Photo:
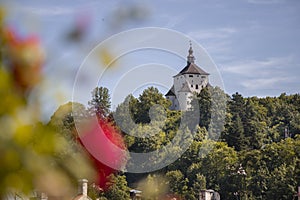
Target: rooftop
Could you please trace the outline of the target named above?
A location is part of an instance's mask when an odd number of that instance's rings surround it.
[[[188,52],[189,52],[188,56],[187,57],[187,65],[175,76],[186,74],[195,74],[204,75],[208,75],[210,74],[206,72],[195,64],[194,62],[195,58],[194,59],[193,51],[191,43],[190,44],[190,48]]]

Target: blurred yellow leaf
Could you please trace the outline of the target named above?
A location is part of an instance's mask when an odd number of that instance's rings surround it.
[[[138,187],[139,190],[143,191],[143,196],[149,197],[155,199],[159,199],[163,196],[168,192],[168,186],[167,186],[165,178],[159,175],[147,175],[149,176],[145,179],[139,182]]]
[[[109,52],[107,48],[104,48],[100,50],[99,55],[100,60],[101,64],[105,66],[106,67],[112,67],[113,62],[112,64],[112,62],[114,58],[112,54]]]
[[[6,149],[3,153],[2,161],[1,162],[1,166],[8,169],[13,170],[11,171],[16,170],[21,167],[20,158],[19,153],[12,149]]]
[[[20,145],[23,146],[27,146],[32,139],[32,126],[28,125],[26,126],[20,126],[16,127],[16,129],[15,133],[13,137],[15,142]]]
[[[0,6],[0,24],[2,24],[5,16],[6,15],[5,8],[2,6]]]

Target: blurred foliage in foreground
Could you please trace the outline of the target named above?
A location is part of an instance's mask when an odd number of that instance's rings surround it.
[[[5,26],[3,14],[0,9],[0,128],[0,196],[1,200],[6,194],[29,193],[34,189],[46,193],[50,197],[56,197],[60,199],[68,198],[77,193],[72,189],[78,178],[86,178],[93,182],[93,177],[101,177],[109,175],[108,180],[102,183],[108,189],[104,191],[96,187],[91,187],[89,192],[93,199],[129,199],[127,184],[143,191],[144,199],[198,199],[200,190],[205,188],[217,190],[225,200],[242,198],[255,199],[272,199],[277,200],[292,199],[300,182],[300,94],[290,95],[283,94],[278,97],[270,97],[262,98],[252,97],[246,98],[237,93],[231,96],[225,95],[227,103],[225,126],[218,129],[210,123],[212,116],[220,117],[225,113],[217,107],[223,107],[222,102],[217,102],[216,107],[211,107],[211,95],[224,93],[217,88],[205,88],[195,99],[201,107],[199,124],[194,128],[195,134],[194,140],[188,150],[174,163],[156,172],[149,174],[114,174],[102,165],[98,165],[98,174],[94,173],[90,166],[96,164],[89,160],[78,144],[74,115],[79,119],[95,113],[99,119],[108,118],[109,128],[114,122],[113,116],[117,116],[124,124],[125,129],[132,130],[138,135],[151,133],[154,137],[136,138],[124,133],[126,146],[130,151],[139,152],[147,152],[161,148],[172,140],[177,133],[182,112],[168,110],[169,103],[156,88],[148,88],[137,98],[130,95],[126,98],[125,102],[117,107],[116,113],[112,114],[110,110],[108,91],[104,88],[95,88],[89,110],[80,104],[72,102],[61,107],[53,116],[49,124],[45,125],[39,122],[39,103],[30,95],[33,88],[43,79],[41,72],[45,56],[38,37],[21,38],[16,31]],[[166,119],[159,115],[148,116],[149,111],[155,103],[160,105],[167,111]],[[222,132],[219,141],[214,141],[217,130]],[[156,124],[160,131],[154,129],[152,120],[158,122],[165,122]],[[205,146],[210,147],[209,152],[204,152],[200,149]],[[240,173],[241,166],[246,173]],[[187,130],[178,134],[184,134],[191,130]],[[131,111],[129,120],[127,110]],[[113,132],[118,131],[113,127]]]
[[[77,179],[84,177],[93,180],[93,170],[90,166],[90,161],[86,159],[83,152],[79,150],[74,150],[70,141],[60,134],[57,133],[51,126],[43,124],[39,121],[39,105],[36,99],[31,96],[31,91],[42,79],[41,72],[45,56],[38,37],[34,36],[21,38],[17,32],[5,25],[3,9],[0,9],[0,106],[0,125],[1,129],[0,136],[0,196],[2,200],[6,194],[27,194],[35,190],[47,193],[48,196],[63,197],[70,197],[77,193],[73,189],[77,183]],[[31,102],[29,105],[29,98]]]

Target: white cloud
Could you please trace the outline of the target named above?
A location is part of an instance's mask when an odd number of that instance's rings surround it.
[[[165,14],[156,15],[157,20],[162,21],[166,24],[164,25],[163,26],[163,27],[168,28],[173,28],[182,22],[187,18],[187,15],[186,14],[182,14],[175,16],[164,13]]]
[[[282,83],[288,81],[289,79],[289,77],[284,77],[278,76],[280,77],[276,77],[260,78],[256,79],[244,80],[245,81],[241,82],[241,85],[250,90],[265,89],[278,89],[281,84],[282,86]]]
[[[226,27],[225,28],[207,29],[193,31],[186,34],[193,38],[200,40],[213,39],[222,39],[231,37],[233,34],[237,32],[238,31],[234,28],[230,28]]]
[[[285,57],[273,57],[262,60],[252,60],[240,61],[228,63],[222,66],[219,70],[226,76],[234,78],[236,82],[236,86],[240,85],[247,90],[274,90],[279,89],[284,86],[287,87],[291,84],[298,82],[295,78],[297,75],[296,71],[289,70],[299,65],[296,61],[295,57],[291,56],[287,56]]]
[[[186,34],[190,37],[200,42],[203,47],[212,55],[218,56],[216,57],[227,57],[228,52],[230,52],[232,47],[232,43],[234,34],[235,34],[239,31],[235,28],[229,27],[221,27],[223,28],[208,29],[204,29],[192,31]]]
[[[284,71],[284,66],[287,66],[294,65],[293,60],[294,62],[294,60],[293,56],[287,56],[285,57],[274,57],[268,58],[264,60],[247,60],[228,63],[222,66],[221,69],[223,72],[227,72],[245,76],[251,76],[249,77],[260,75],[267,75],[271,73],[273,74],[277,72],[281,72]]]

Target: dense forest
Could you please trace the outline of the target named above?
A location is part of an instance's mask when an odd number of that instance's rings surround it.
[[[168,110],[170,103],[155,87],[149,87],[137,98],[130,95],[112,112],[108,88],[98,87],[92,91],[92,98],[87,109],[81,104],[73,102],[63,105],[54,113],[49,123],[65,136],[74,140],[74,146],[78,146],[76,139],[76,123],[87,116],[95,115],[101,121],[105,121],[117,132],[123,135],[125,148],[130,152],[147,153],[161,148],[173,141],[176,135],[181,135],[178,140],[190,141],[188,148],[175,162],[153,172],[145,173],[131,173],[115,172],[110,175],[109,181],[105,183],[107,190],[96,190],[92,188],[90,192],[91,196],[103,199],[129,199],[128,187],[142,190],[144,199],[167,199],[173,196],[183,199],[198,199],[200,189],[212,189],[219,192],[222,200],[237,199],[293,199],[300,184],[300,94],[288,95],[284,93],[277,97],[244,97],[237,92],[230,97],[217,87],[208,87],[202,90],[200,94],[194,96],[191,109],[185,112]],[[172,153],[175,154],[181,150],[172,149]],[[158,160],[170,155],[161,155]],[[150,163],[142,163],[140,167]],[[133,137],[147,135],[147,137]],[[195,116],[197,121],[193,123]],[[130,164],[130,158],[126,161]]]
[[[39,37],[22,36],[16,31],[5,25],[5,12],[0,7],[0,125],[1,129],[0,140],[0,199],[19,199],[23,195],[29,195],[34,190],[45,192],[51,199],[71,199],[75,194],[74,187],[79,178],[89,178],[89,196],[93,199],[129,200],[129,189],[134,188],[142,191],[143,199],[184,199],[189,200],[198,199],[200,190],[211,189],[218,191],[224,200],[238,199],[261,200],[269,199],[276,200],[295,199],[297,186],[300,186],[300,94],[291,95],[283,94],[277,97],[243,97],[239,92],[230,96],[217,87],[209,87],[204,89],[191,100],[191,109],[185,112],[169,110],[170,103],[158,89],[151,87],[143,91],[138,98],[130,95],[114,110],[111,109],[110,95],[107,88],[97,87],[92,91],[91,99],[87,107],[77,102],[70,102],[60,106],[47,123],[42,123],[40,114],[41,106],[37,97],[41,95],[37,88],[43,78],[42,74],[45,56]],[[90,134],[96,135],[94,127],[99,124],[108,139],[118,147],[127,152],[146,153],[165,148],[170,144],[175,144],[167,152],[154,156],[136,165],[130,154],[115,154],[108,144],[98,139],[91,142],[96,146],[101,148],[97,156],[104,157],[109,161],[117,161],[116,165],[124,170],[115,170],[102,163],[87,151],[79,131],[81,127]],[[166,162],[170,157],[178,159],[168,165],[162,165],[155,170],[142,173],[132,173],[127,169],[146,171],[147,166]],[[85,128],[78,125],[89,121],[90,117],[97,118],[96,125],[90,123]]]

